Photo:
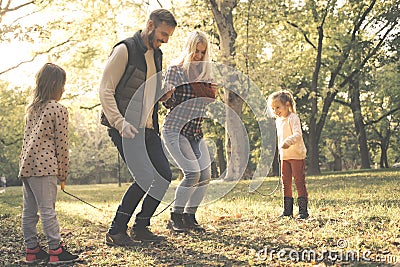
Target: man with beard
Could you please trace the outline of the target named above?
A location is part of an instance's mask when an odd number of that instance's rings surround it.
[[[128,38],[116,44],[113,49],[104,70],[100,86],[99,93],[102,109],[101,123],[106,126],[110,137],[134,177],[134,181],[124,194],[111,225],[106,235],[106,244],[112,246],[135,246],[141,241],[159,241],[163,238],[152,233],[148,228],[150,220],[169,186],[172,175],[168,161],[163,151],[159,135],[158,114],[158,100],[163,101],[170,97],[172,91],[163,95],[161,88],[162,53],[159,48],[163,43],[167,43],[177,24],[175,18],[168,10],[158,9],[151,13],[144,30],[136,32],[133,37]],[[137,206],[143,198],[141,210],[137,215],[129,237],[127,233],[128,224]]]

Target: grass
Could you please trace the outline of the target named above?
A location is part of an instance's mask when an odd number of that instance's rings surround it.
[[[335,173],[307,177],[307,186],[310,200],[309,207],[311,216],[308,220],[276,219],[281,211],[281,194],[279,190],[270,196],[263,196],[257,193],[248,193],[249,181],[241,181],[237,183],[212,183],[207,195],[206,204],[198,209],[198,220],[207,230],[207,234],[171,234],[165,227],[169,217],[168,210],[153,218],[151,230],[167,237],[166,241],[158,244],[147,243],[135,248],[110,248],[104,244],[104,237],[122,195],[129,185],[124,183],[121,188],[114,184],[66,186],[66,191],[72,193],[102,209],[101,212],[59,191],[56,207],[61,228],[62,238],[72,252],[79,253],[82,261],[74,266],[400,266],[400,171],[396,170],[380,171]],[[1,266],[23,266],[24,248],[21,226],[22,192],[21,187],[9,187],[0,197],[0,234]],[[277,177],[268,177],[257,191],[266,195],[276,187]],[[172,199],[175,184],[174,182],[157,212],[161,211]],[[40,233],[40,238],[45,245],[45,237]]]

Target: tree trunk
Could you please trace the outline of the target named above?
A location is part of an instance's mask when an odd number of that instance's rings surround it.
[[[245,149],[245,142],[242,141],[246,138],[243,133],[242,128],[242,121],[237,119],[237,115],[241,118],[242,112],[243,100],[237,96],[234,92],[226,91],[225,96],[225,102],[231,109],[226,110],[226,139],[226,146],[228,161],[227,171],[224,180],[239,180],[241,177],[246,167],[246,158],[243,157]],[[234,113],[238,115],[233,114]]]
[[[328,148],[332,155],[334,159],[333,166],[333,171],[342,171],[343,168],[342,163],[342,156],[341,141],[339,137],[339,140],[335,140],[333,144],[330,146],[328,146]]]
[[[342,171],[342,157],[340,155],[336,155],[334,158],[334,166],[333,170],[336,171]]]
[[[382,144],[381,149],[380,166],[380,168],[387,168],[389,167],[387,155],[387,149],[386,149],[384,144]]]
[[[367,138],[365,128],[361,111],[360,94],[358,75],[357,74],[356,80],[349,83],[349,87],[351,104],[350,105],[353,115],[358,142],[360,151],[361,163],[361,169],[370,169],[369,153],[367,143]]]
[[[319,33],[317,52],[315,67],[313,74],[312,80],[311,91],[311,113],[309,125],[309,143],[308,154],[309,160],[308,173],[314,175],[320,173],[319,158],[319,146],[318,148],[320,134],[318,134],[317,123],[318,105],[317,101],[318,101],[317,95],[318,91],[318,82],[319,74],[322,62],[322,58],[323,34],[323,29],[321,25],[318,29],[318,35]]]
[[[243,140],[242,127],[242,121],[237,119],[237,115],[241,118],[243,104],[243,100],[233,92],[225,90],[225,104],[232,108],[226,110],[226,152],[228,165],[224,179],[229,180],[235,180],[240,179],[242,170],[247,167],[242,165],[244,161],[243,154],[245,147],[240,140]],[[209,0],[214,18],[216,22],[220,37],[222,56],[222,63],[233,68],[235,67],[234,56],[235,58],[235,43],[237,34],[234,28],[232,11],[237,5],[238,1],[236,0],[223,1]],[[232,114],[233,111],[237,114]]]
[[[117,168],[117,173],[118,181],[118,185],[120,188],[122,184],[121,177],[121,157],[119,153],[118,152],[117,150],[117,160],[118,158],[117,165],[118,163]]]
[[[277,147],[276,146],[274,158],[272,163],[272,167],[270,173],[271,176],[279,176],[281,172],[280,167],[279,151]]]
[[[390,127],[390,125],[386,131],[384,130],[382,135],[381,142],[381,151],[380,164],[380,168],[389,168],[387,152],[389,147],[389,142],[391,134]],[[387,132],[386,133],[386,134],[383,133]]]
[[[97,171],[98,172],[95,172],[97,183],[98,184],[102,184],[102,177],[101,173]]]
[[[219,174],[216,162],[214,160],[211,164],[211,177],[214,178],[220,177],[219,176]]]
[[[216,140],[217,154],[217,160],[219,168],[219,173],[222,175],[226,169],[226,162],[224,154],[224,146],[223,141],[222,139],[218,139]]]

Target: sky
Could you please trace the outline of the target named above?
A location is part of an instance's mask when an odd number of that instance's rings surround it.
[[[0,72],[1,72],[23,61],[30,60],[36,47],[35,44],[14,40],[9,43],[5,42],[0,42]],[[0,76],[1,80],[6,80],[19,87],[26,87],[31,85],[34,80],[34,76],[41,66],[49,60],[46,56],[40,56],[33,62],[24,64],[17,68]],[[45,25],[50,20],[56,16],[62,16],[64,20],[68,18],[68,14],[60,13],[58,14],[53,11],[47,14],[43,13],[38,14],[34,14],[19,21],[22,25],[27,26],[34,24]],[[26,7],[22,10],[8,13],[2,18],[2,24],[8,25],[18,18],[28,13],[32,12],[34,7],[32,5]],[[171,0],[146,0],[149,4],[149,9],[155,9],[160,7],[158,1],[162,4],[164,8],[171,8]],[[28,0],[11,0],[12,2],[11,8],[26,2]],[[134,1],[142,4],[143,0],[134,0]],[[184,0],[174,0],[174,2],[181,1],[186,1]],[[78,12],[73,15],[75,16],[79,16]],[[110,0],[114,2],[119,0]]]

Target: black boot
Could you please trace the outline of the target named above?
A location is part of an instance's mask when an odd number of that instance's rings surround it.
[[[298,201],[299,210],[299,214],[297,218],[298,219],[305,219],[309,217],[308,210],[308,200],[307,198],[303,196],[304,197],[299,197],[297,201]]]
[[[177,233],[180,233],[188,231],[183,222],[183,214],[179,214],[177,213],[171,212],[171,218],[168,223],[167,226],[167,228]]]
[[[197,232],[205,232],[205,229],[201,226],[198,223],[195,217],[195,214],[185,213],[183,215],[183,222],[185,226],[186,227],[191,230],[193,230]]]
[[[285,216],[293,217],[293,204],[294,200],[293,197],[284,197],[284,201],[283,203],[284,209],[283,213],[279,216],[281,218]]]

